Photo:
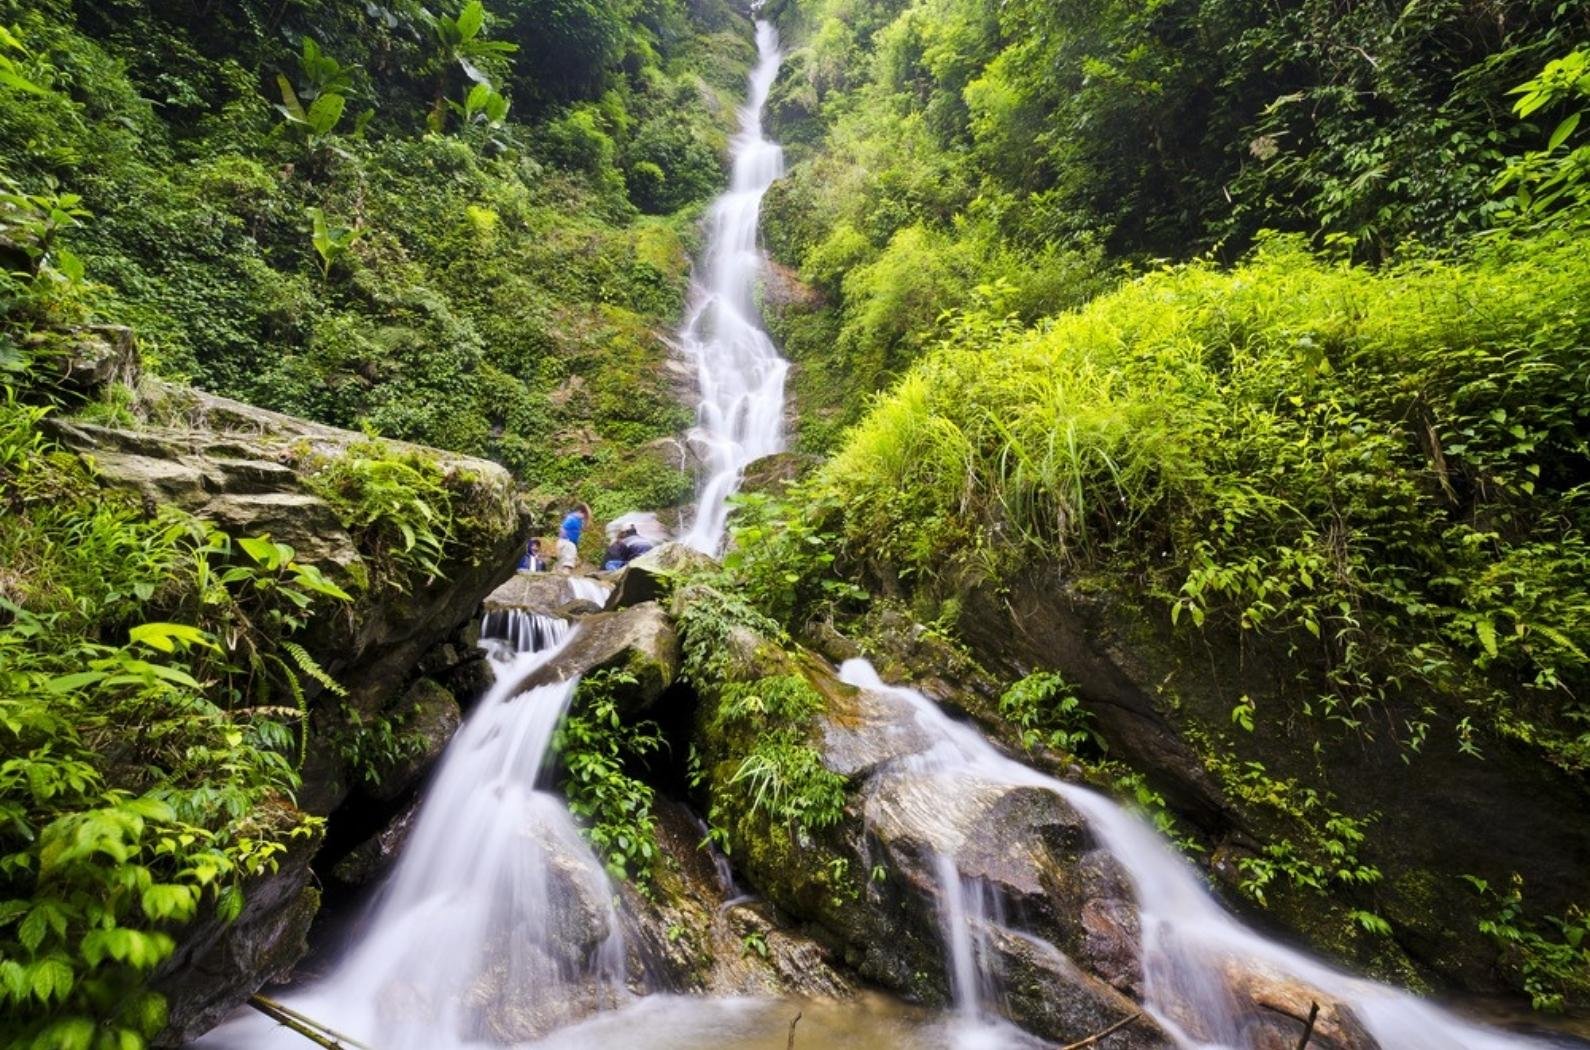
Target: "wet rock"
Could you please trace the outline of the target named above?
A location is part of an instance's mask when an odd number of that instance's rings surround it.
[[[854,982],[837,970],[831,949],[792,928],[791,921],[765,902],[743,899],[731,904],[729,894],[738,894],[703,841],[705,829],[681,804],[662,799],[654,810],[660,856],[653,892],[645,897],[625,886],[623,913],[632,985],[677,992],[843,999],[855,994]]]
[[[420,807],[420,801],[417,797],[380,831],[357,846],[335,865],[331,873],[337,881],[347,886],[358,887],[372,884],[387,872],[395,862],[410,834]]]
[[[671,588],[671,581],[716,565],[714,559],[681,543],[666,543],[638,557],[618,573],[613,590],[607,600],[606,609],[612,611],[648,602],[661,600]]]
[[[1136,1014],[1136,1019],[1113,1032],[1101,1045],[1120,1050],[1148,1050],[1152,1048],[1170,1048],[1175,1045],[1141,1009],[1139,1004],[1080,968],[1049,943],[996,928],[987,932],[987,942],[1008,1010],[1028,1027],[1039,1032],[1086,1033],[1077,1039],[1101,1032]]]
[[[287,852],[279,856],[276,870],[247,880],[243,885],[244,903],[241,913],[229,923],[210,910],[183,928],[175,951],[157,970],[151,985],[168,999],[168,1025],[154,1043],[161,1047],[179,1047],[210,1029],[264,984],[284,977],[307,949],[306,936],[319,905],[319,892],[312,883],[309,862],[319,842],[318,835],[289,840]],[[275,814],[276,820],[297,820],[290,812]]]
[[[481,604],[486,612],[514,609],[554,616],[555,611],[573,599],[566,578],[560,574],[548,572],[515,572],[507,581],[487,595]]]
[[[821,462],[821,458],[813,455],[793,452],[780,452],[754,460],[744,468],[740,488],[741,493],[780,496],[793,484],[802,478]]]
[[[603,670],[626,671],[635,681],[620,688],[616,696],[621,715],[632,715],[651,706],[678,677],[681,657],[678,637],[670,619],[656,603],[647,603],[615,612],[595,614],[584,618],[580,632],[554,658],[525,676],[514,689],[514,693]]]
[[[363,787],[363,792],[376,801],[389,802],[397,799],[412,787],[435,764],[461,723],[462,717],[459,705],[452,693],[430,678],[420,678],[411,685],[389,715],[396,726],[398,737],[408,746],[404,753],[379,765],[376,769],[374,782]]]

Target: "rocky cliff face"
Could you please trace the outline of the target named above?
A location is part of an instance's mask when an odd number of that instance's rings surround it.
[[[1072,588],[1057,569],[968,594],[959,626],[974,656],[995,678],[1015,679],[1035,669],[1058,670],[1073,684],[1113,752],[1144,772],[1190,829],[1208,844],[1207,864],[1234,906],[1250,910],[1257,921],[1285,926],[1317,948],[1401,982],[1480,991],[1498,991],[1497,947],[1476,928],[1484,908],[1463,876],[1472,874],[1502,885],[1517,871],[1547,911],[1572,903],[1550,899],[1553,893],[1580,891],[1590,842],[1585,783],[1497,740],[1485,744],[1482,756],[1464,755],[1453,723],[1436,719],[1416,756],[1403,740],[1409,724],[1431,716],[1410,706],[1371,712],[1357,729],[1303,714],[1316,691],[1298,677],[1296,662],[1261,638],[1190,637],[1172,632],[1163,612],[1145,611]],[[1333,881],[1320,891],[1278,879],[1265,891],[1269,906],[1258,910],[1239,888],[1246,859],[1263,858],[1266,845],[1284,840],[1298,843],[1330,817],[1326,809],[1362,819],[1366,836],[1357,856],[1382,872],[1379,880],[1359,886]],[[1232,727],[1232,709],[1247,700],[1268,711],[1251,732]],[[1347,917],[1351,909],[1371,910],[1391,924],[1391,935],[1372,935]],[[1298,811],[1306,792],[1315,792],[1324,805]],[[1253,790],[1258,775],[1275,789]]]
[[[458,634],[490,590],[510,574],[529,531],[530,519],[506,470],[490,462],[406,446],[387,446],[434,462],[451,503],[456,527],[434,575],[403,574],[386,563],[377,573],[368,538],[308,483],[308,471],[370,444],[366,436],[306,422],[192,390],[144,380],[134,414],[111,425],[67,417],[51,420],[52,437],[90,462],[102,484],[136,492],[151,510],[168,503],[214,523],[235,536],[261,536],[292,546],[298,561],[313,564],[356,596],[351,606],[329,606],[298,635],[312,656],[347,692],[339,698],[305,678],[311,713],[310,745],[296,811],[322,817],[334,812],[357,788],[363,800],[397,804],[442,749],[479,677],[475,650]],[[319,840],[299,839],[272,873],[247,885],[244,912],[230,924],[203,917],[186,927],[156,983],[169,999],[170,1025],[161,1042],[174,1046],[201,1032],[298,959],[320,900],[310,869]],[[399,753],[361,754],[356,730],[379,722],[394,727],[404,743]],[[110,354],[114,366],[80,371],[79,380],[137,382],[130,345]]]

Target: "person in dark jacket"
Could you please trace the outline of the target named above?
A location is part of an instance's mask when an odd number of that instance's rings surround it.
[[[547,568],[547,563],[541,552],[541,540],[536,537],[530,539],[525,553],[520,560],[518,567],[518,571],[544,572]]]
[[[640,536],[636,527],[632,525],[624,529],[608,548],[604,554],[604,570],[611,571],[622,568],[635,558],[652,549],[655,544]]]

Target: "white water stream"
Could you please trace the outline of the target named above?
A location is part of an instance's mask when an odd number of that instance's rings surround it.
[[[283,997],[286,1004],[345,1035],[379,1050],[430,1050],[517,1042],[580,1016],[591,1005],[611,1006],[626,998],[624,948],[611,885],[558,794],[545,789],[553,734],[574,693],[577,679],[513,694],[512,690],[531,670],[555,656],[570,637],[566,621],[520,615],[504,617],[502,638],[494,650],[495,686],[481,699],[446,750],[395,868],[352,934],[354,941],[329,976]],[[255,1014],[244,1014],[206,1036],[200,1047],[282,1048],[307,1044]]]
[[[845,662],[840,675],[845,683],[898,700],[928,745],[901,761],[914,774],[942,778],[944,791],[964,790],[966,781],[1052,790],[1083,815],[1096,836],[1130,878],[1141,916],[1144,1006],[1183,1047],[1246,1050],[1254,1038],[1245,1031],[1250,1015],[1228,991],[1224,975],[1228,960],[1289,976],[1348,1006],[1385,1050],[1499,1050],[1550,1045],[1471,1024],[1400,989],[1341,973],[1305,955],[1263,938],[1224,911],[1195,873],[1150,826],[1114,802],[1090,790],[1050,778],[1002,755],[975,728],[951,720],[939,707],[916,690],[885,684],[868,661],[856,659]],[[991,1043],[985,991],[995,983],[977,939],[985,904],[979,887],[960,876],[950,856],[937,855],[941,921],[953,994],[974,1042]]]
[[[762,135],[762,112],[782,60],[776,29],[766,21],[757,23],[758,62],[751,74],[749,98],[741,114],[741,128],[731,145],[732,173],[730,187],[711,207],[704,262],[692,286],[691,307],[679,341],[696,365],[700,395],[697,424],[689,437],[703,463],[703,480],[692,525],[682,542],[715,556],[722,545],[731,496],[747,463],[782,449],[785,381],[788,367],[764,329],[754,299],[754,284],[764,261],[758,245],[758,224],[763,196],[783,171],[782,148]]]

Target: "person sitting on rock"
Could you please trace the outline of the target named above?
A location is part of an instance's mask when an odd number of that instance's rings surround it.
[[[578,563],[578,543],[585,527],[590,521],[591,513],[588,506],[582,503],[571,509],[562,522],[557,547],[557,568],[560,572],[571,573]]]
[[[541,541],[539,537],[532,537],[528,543],[526,553],[522,556],[518,566],[518,571],[543,572],[547,570],[547,563],[541,552]]]
[[[639,535],[638,530],[634,525],[629,525],[610,545],[604,555],[604,570],[613,571],[622,568],[635,558],[652,549],[655,544]]]

